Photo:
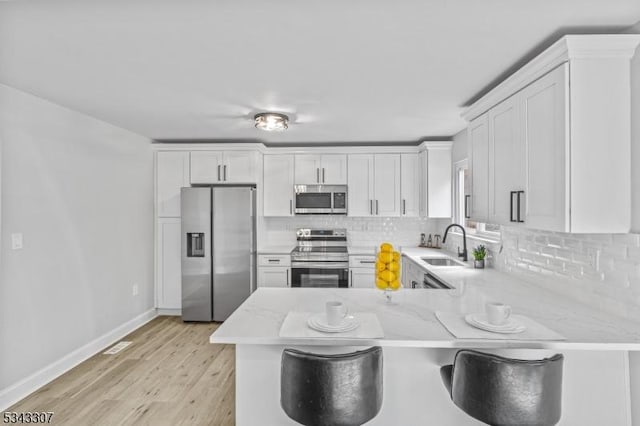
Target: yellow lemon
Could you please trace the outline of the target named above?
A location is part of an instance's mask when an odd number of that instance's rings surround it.
[[[400,281],[397,279],[390,283],[390,287],[394,290],[396,290],[400,288]]]
[[[386,243],[386,242],[381,244],[380,249],[381,252],[392,252],[393,248],[393,247],[390,243]]]
[[[386,269],[391,270],[389,271],[395,272],[399,270],[400,268],[400,266],[396,261],[386,264]]]
[[[379,273],[379,278],[389,283],[396,279],[396,274],[388,270],[385,270]]]
[[[388,283],[380,278],[376,280],[376,285],[379,289],[384,290],[388,287]]]
[[[378,256],[378,260],[383,263],[390,263],[393,259],[392,253],[388,252],[381,252]]]
[[[378,261],[377,263],[376,261],[376,269],[379,271],[384,271],[386,268],[386,264],[383,262]]]
[[[396,260],[396,262],[400,260],[400,256],[401,256],[399,252],[395,251],[392,252],[393,259],[395,262]]]

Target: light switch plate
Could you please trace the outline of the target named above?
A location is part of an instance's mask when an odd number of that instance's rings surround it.
[[[15,250],[22,249],[23,247],[23,234],[21,233],[13,233],[12,235],[11,233],[12,249]]]

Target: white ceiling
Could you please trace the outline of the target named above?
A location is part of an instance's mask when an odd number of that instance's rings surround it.
[[[454,135],[466,125],[459,116],[465,104],[511,68],[567,32],[618,30],[640,21],[640,0],[222,0],[124,1],[104,0],[100,1],[30,1],[0,2],[0,82],[42,97],[154,139],[260,140],[272,143],[353,142],[403,142]],[[299,118],[286,133],[268,133],[255,130],[249,117],[262,110],[286,111]]]

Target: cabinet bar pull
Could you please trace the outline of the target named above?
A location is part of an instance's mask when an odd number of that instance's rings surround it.
[[[292,204],[293,204],[291,198],[290,200],[290,212],[291,216],[293,213],[293,209]]]
[[[469,200],[471,196],[469,195],[465,195],[464,208],[464,217],[468,219],[469,217],[470,219],[469,208]]]
[[[517,191],[517,222],[520,223],[524,223],[525,221],[521,219],[521,195],[524,195],[525,191]]]
[[[370,202],[369,201],[370,207],[370,215],[373,215],[373,200],[369,200]]]
[[[353,287],[353,270],[350,270],[350,280],[349,287]]]
[[[221,167],[219,164],[217,167],[217,178],[219,182],[221,179]]]
[[[268,262],[271,263],[279,263],[280,261],[280,259],[268,259]]]
[[[224,165],[223,168],[223,180],[226,181],[227,181],[227,165]]]
[[[322,183],[325,183],[325,168],[322,168]]]
[[[361,260],[360,263],[363,264],[374,264],[377,262],[375,261],[369,261]]]
[[[375,201],[376,207],[376,215],[379,215],[379,204],[378,200]]]
[[[317,183],[320,183],[320,169],[318,168],[316,169],[317,173]]]
[[[290,282],[289,275],[290,269],[287,269],[286,272],[286,283],[287,287],[290,287]]]
[[[516,222],[516,219],[514,219],[514,195],[518,194],[517,193],[517,191],[511,191],[510,194],[510,222]]]
[[[402,200],[403,210],[403,215],[406,215],[406,199],[404,199]]]

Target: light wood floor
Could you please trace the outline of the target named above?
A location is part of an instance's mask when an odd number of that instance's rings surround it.
[[[97,354],[16,404],[7,411],[53,411],[52,424],[82,425],[233,425],[235,421],[235,348],[231,345],[211,345],[208,340],[210,335],[219,325],[212,323],[183,323],[179,317],[159,317],[120,340],[133,341],[131,345],[115,355]]]

